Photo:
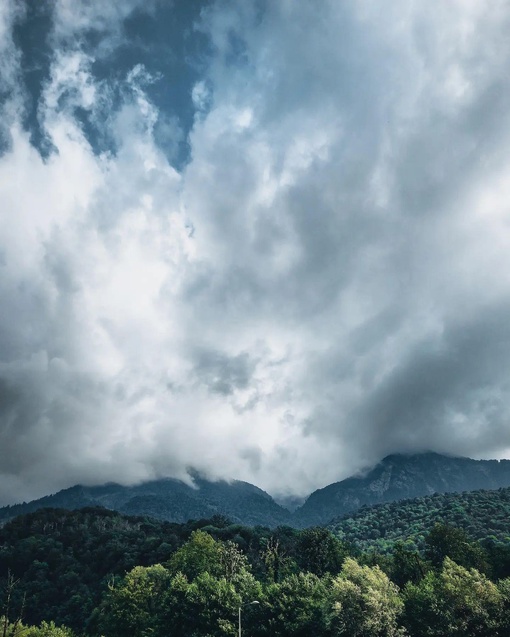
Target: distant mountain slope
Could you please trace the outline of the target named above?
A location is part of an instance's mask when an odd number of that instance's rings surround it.
[[[495,491],[482,490],[470,492],[437,494],[401,501],[364,507],[356,512],[334,521],[328,526],[338,537],[355,545],[362,550],[375,549],[384,552],[392,548],[393,542],[411,540],[419,550],[423,547],[425,537],[437,521],[463,529],[470,537],[477,540],[490,539],[494,541],[508,542],[510,535],[510,488],[503,488]]]
[[[93,609],[99,602],[109,575],[122,576],[136,565],[147,565],[165,561],[190,535],[192,528],[167,522],[126,516],[101,508],[85,508],[78,510],[46,509],[20,516],[0,527],[0,590],[4,591],[6,577],[9,572],[19,582],[16,589],[18,609],[21,597],[26,594],[23,621],[29,624],[38,624],[43,620],[53,619],[58,624],[65,624],[81,635]]]
[[[293,524],[299,527],[328,524],[332,519],[358,509],[362,506],[394,501],[438,493],[468,491],[480,489],[494,489],[510,486],[510,460],[474,460],[467,458],[451,457],[433,453],[411,455],[392,455],[385,458],[364,476],[352,477],[313,492],[302,506],[293,514]]]
[[[41,508],[55,508],[76,509],[93,506],[100,506],[130,515],[141,515],[174,522],[185,522],[191,519],[203,519],[222,514],[237,523],[273,527],[285,525],[301,528],[309,526],[326,525],[334,519],[359,509],[364,505],[372,505],[439,493],[470,491],[480,489],[494,489],[510,486],[510,460],[476,460],[426,453],[413,455],[392,455],[387,457],[365,475],[352,477],[313,492],[301,506],[293,513],[278,504],[266,492],[251,484],[239,481],[209,481],[194,475],[195,488],[179,480],[165,479],[148,482],[137,486],[127,487],[112,483],[95,487],[76,486],[28,503],[0,508],[0,524],[21,514],[35,511]],[[298,499],[282,499],[282,503],[295,505]]]
[[[0,508],[0,524],[22,514],[32,512],[42,508],[62,508],[70,510],[93,506],[100,506],[131,515],[142,515],[174,522],[185,522],[190,519],[209,518],[217,514],[226,516],[235,522],[250,525],[278,526],[289,522],[290,514],[287,510],[277,504],[267,493],[255,486],[241,481],[225,481],[211,482],[197,476],[194,481],[196,489],[179,480],[165,479],[148,482],[137,486],[127,487],[116,484],[110,484],[94,487],[76,486],[28,503]]]

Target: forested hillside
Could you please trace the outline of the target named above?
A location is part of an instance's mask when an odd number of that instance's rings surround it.
[[[289,527],[244,527],[219,516],[182,525],[141,518],[127,517],[101,508],[71,511],[48,509],[16,518],[0,529],[0,572],[1,628],[5,637],[124,637],[128,635],[147,637],[234,637],[237,631],[239,606],[243,609],[244,635],[255,637],[333,637],[337,636],[388,637],[502,636],[510,634],[510,542],[487,539],[480,543],[457,527],[437,523],[425,535],[418,551],[409,543],[385,544],[385,554],[351,545],[320,526],[299,531]],[[486,513],[498,507],[499,498],[489,507],[491,493],[486,493]]]
[[[287,504],[293,512],[276,503],[270,495],[254,485],[241,481],[207,480],[198,474],[192,473],[193,482],[187,483],[174,479],[155,480],[133,486],[124,486],[112,483],[93,487],[75,486],[31,502],[0,508],[0,525],[19,515],[36,511],[41,508],[56,508],[75,509],[100,506],[129,515],[150,517],[167,521],[183,523],[190,519],[203,519],[222,514],[235,522],[247,525],[260,525],[274,528],[283,524],[299,528],[328,524],[335,518],[355,511],[363,506],[441,493],[510,487],[510,461],[478,460],[445,456],[433,453],[410,455],[393,455],[386,458],[364,475],[354,476],[313,492],[301,506],[297,506],[301,498],[283,497],[279,500]]]
[[[125,486],[113,483],[91,487],[78,485],[31,502],[0,508],[0,524],[22,514],[33,512],[41,508],[63,508],[71,510],[87,507],[100,506],[129,515],[148,516],[162,520],[183,523],[190,519],[208,518],[217,515],[224,515],[237,522],[249,525],[263,524],[269,526],[276,526],[290,522],[290,512],[277,504],[266,492],[251,484],[241,481],[210,481],[194,473],[192,485],[176,479],[164,479],[151,481],[133,486]]]
[[[365,474],[351,477],[340,482],[334,483],[312,493],[301,508],[297,510],[293,518],[293,523],[299,527],[328,524],[335,518],[357,510],[363,506],[395,501],[438,493],[459,492],[481,489],[495,489],[503,487],[510,487],[510,460],[475,460],[468,458],[446,456],[435,453],[423,453],[410,455],[396,454],[387,457]]]
[[[374,549],[381,551],[390,550],[396,540],[410,541],[415,548],[423,549],[425,537],[437,521],[463,529],[472,539],[505,542],[510,539],[510,487],[492,491],[482,490],[471,492],[439,494],[368,507],[364,507],[355,513],[347,515],[332,522],[328,527],[339,537],[363,550]]]
[[[204,529],[213,537],[223,541],[232,541],[249,559],[253,572],[261,578],[272,568],[277,577],[301,569],[310,569],[321,573],[339,568],[346,553],[341,542],[336,541],[327,530],[300,532],[288,527],[280,527],[276,532],[264,527],[248,527],[239,525],[221,516],[185,524],[170,523],[148,518],[124,516],[116,512],[98,508],[86,508],[73,511],[54,509],[45,509],[15,518],[0,529],[0,578],[5,586],[8,573],[20,581],[13,594],[13,604],[20,607],[23,596],[28,596],[23,615],[32,624],[46,619],[65,624],[76,630],[83,627],[108,583],[138,565],[145,566],[167,561],[189,538],[193,531]],[[307,547],[308,537],[313,539],[313,546]],[[321,537],[325,543],[319,547]]]

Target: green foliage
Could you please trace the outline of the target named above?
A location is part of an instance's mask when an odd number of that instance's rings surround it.
[[[408,582],[415,583],[419,582],[424,575],[428,567],[418,552],[411,547],[413,546],[402,542],[397,542],[394,547],[390,569],[390,574],[392,581],[396,583],[399,587],[403,587]]]
[[[22,632],[23,637],[74,637],[73,631],[69,628],[65,626],[58,626],[52,621],[48,622],[44,621],[38,627],[32,626],[23,631]]]
[[[194,579],[199,575],[207,572],[213,575],[220,575],[225,568],[224,564],[222,564],[222,554],[221,545],[209,534],[200,530],[192,532],[190,540],[173,554],[168,564],[169,569],[173,573],[181,572],[190,580]]]
[[[112,584],[104,600],[100,606],[97,619],[97,627],[99,632],[110,637],[122,637],[128,634],[133,634],[139,637],[151,637],[157,630],[160,616],[162,612],[162,603],[164,594],[170,583],[171,575],[162,565],[156,565],[149,567],[137,566],[128,573],[120,585]]]
[[[90,614],[99,601],[106,582],[112,576],[121,576],[137,565],[149,565],[167,559],[191,532],[187,528],[180,525],[139,518],[129,518],[104,509],[85,509],[78,511],[69,511],[45,509],[13,520],[0,529],[0,600],[5,596],[9,573],[19,580],[11,602],[11,608],[19,610],[25,597],[24,620],[33,625],[52,618],[57,624],[64,624],[77,631],[82,631]]]
[[[257,635],[280,637],[291,635],[295,637],[308,637],[312,635],[320,635],[324,633],[323,602],[326,595],[326,583],[312,573],[300,573],[291,575],[279,583],[273,583],[268,587],[265,598],[258,613],[260,620]]]
[[[297,544],[297,558],[299,566],[304,570],[322,576],[327,573],[335,574],[340,571],[343,562],[347,554],[347,547],[340,541],[327,529],[319,527],[314,527],[301,532]]]
[[[457,563],[468,568],[474,568],[485,571],[488,569],[487,556],[481,547],[476,543],[471,541],[463,530],[448,525],[436,523],[426,538],[425,543],[426,547],[425,552],[425,556],[432,564],[436,568],[441,567],[446,557],[449,557]]]
[[[44,621],[38,626],[29,626],[25,625],[20,621],[9,622],[5,616],[0,617],[0,635],[3,637],[74,637],[73,631],[69,628],[65,626],[58,626],[52,621],[48,622]]]
[[[189,540],[172,556],[167,569],[160,565],[148,567],[136,567],[128,573],[121,583],[111,585],[109,590],[89,626],[92,632],[110,637],[120,637],[126,634],[133,634],[142,637],[165,637],[171,628],[171,634],[175,637],[199,635],[218,636],[235,634],[238,609],[244,599],[256,599],[262,596],[261,586],[250,573],[250,566],[245,556],[231,540],[224,543],[217,541],[204,531],[196,530],[191,535]]]
[[[224,578],[218,579],[204,571],[190,585],[186,594],[185,601],[188,610],[187,616],[191,621],[181,628],[187,628],[188,632],[183,634],[196,635],[207,635],[211,637],[226,635],[235,635],[238,609],[242,601],[241,596],[236,591],[232,583],[227,582]]]
[[[243,580],[243,573],[239,573],[235,576],[233,581],[229,582],[224,578],[216,578],[206,572],[198,575],[191,584],[181,572],[174,576],[164,598],[163,607],[159,622],[160,630],[159,634],[168,636],[170,628],[172,637],[188,637],[196,635],[208,635],[213,636],[232,635],[236,634],[238,612],[239,606],[247,599],[259,599],[262,595],[260,584],[248,573]]]
[[[483,547],[462,530],[442,524],[420,531],[419,549],[413,540],[385,545],[385,552],[374,550],[353,555],[350,546],[325,529],[319,527],[298,531],[285,526],[272,530],[261,527],[246,528],[220,517],[178,525],[122,516],[101,509],[70,512],[45,510],[13,521],[0,530],[0,614],[7,617],[5,637],[72,637],[69,627],[81,635],[112,637],[222,637],[236,634],[239,606],[243,607],[243,637],[332,637],[346,635],[365,637],[397,637],[406,627],[412,637],[459,636],[499,637],[510,633],[510,578],[494,583],[488,577],[504,577],[510,561],[510,544],[486,537]],[[366,535],[374,534],[371,525]]]
[[[329,627],[332,635],[355,637],[395,637],[404,633],[398,625],[398,618],[403,609],[403,603],[399,595],[399,588],[390,581],[386,574],[378,567],[360,566],[357,561],[351,558],[346,558],[341,573],[332,581],[331,606],[328,616]]]
[[[404,622],[412,637],[438,637],[451,636],[487,637],[498,634],[498,628],[500,624],[503,606],[503,599],[498,587],[475,569],[466,569],[446,557],[441,571],[431,571],[417,584],[408,584],[404,592],[405,607]]]
[[[501,599],[501,608],[500,623],[499,627],[500,631],[500,635],[505,636],[510,635],[510,578],[501,579],[497,584]]]
[[[283,578],[288,576],[296,572],[298,567],[296,561],[288,555],[289,547],[285,548],[279,536],[275,535],[268,538],[263,538],[263,548],[260,553],[265,569],[267,578],[269,582],[277,583]]]
[[[376,550],[383,552],[391,552],[394,543],[398,541],[410,541],[416,549],[423,550],[425,537],[433,528],[437,522],[461,529],[472,539],[495,543],[506,542],[510,534],[510,488],[503,488],[492,491],[482,490],[470,492],[437,494],[362,508],[356,512],[337,519],[328,526],[339,538],[358,547],[361,551]],[[510,576],[510,559],[507,572]]]

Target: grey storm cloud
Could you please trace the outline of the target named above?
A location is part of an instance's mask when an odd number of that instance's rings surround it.
[[[75,483],[134,482],[165,475],[184,477],[191,466],[210,476],[245,478],[275,493],[301,494],[346,476],[392,452],[427,450],[499,458],[510,454],[509,314],[510,84],[508,77],[510,4],[476,2],[416,3],[258,2],[95,3],[61,0],[34,8],[6,0],[0,11],[0,43],[3,105],[0,180],[0,503],[32,498]]]
[[[256,362],[250,360],[249,355],[245,353],[230,357],[221,352],[210,350],[202,350],[197,352],[196,359],[195,373],[198,380],[202,382],[208,387],[210,391],[228,396],[233,394],[236,389],[244,389],[248,387],[251,381]]]

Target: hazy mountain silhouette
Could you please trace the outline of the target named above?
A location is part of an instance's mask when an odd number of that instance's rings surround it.
[[[328,524],[333,519],[358,509],[362,506],[390,502],[438,493],[470,491],[480,489],[496,489],[510,485],[510,460],[475,460],[467,458],[446,456],[435,453],[424,453],[411,455],[390,455],[365,474],[351,477],[315,491],[293,513],[279,504],[266,492],[251,484],[240,481],[209,481],[194,473],[194,487],[175,479],[161,479],[134,486],[124,486],[113,483],[94,487],[76,486],[31,502],[0,508],[0,524],[21,514],[44,508],[77,509],[92,506],[100,506],[131,515],[142,515],[175,522],[185,522],[191,519],[209,518],[215,515],[223,515],[238,523],[274,527],[281,525],[302,527]]]

